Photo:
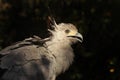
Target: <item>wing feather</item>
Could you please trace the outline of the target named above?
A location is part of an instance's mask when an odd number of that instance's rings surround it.
[[[33,42],[38,42],[38,40],[34,39],[34,41],[33,40],[33,38],[29,39],[28,39],[8,47],[4,49],[0,52],[0,54],[5,55],[1,58],[1,62],[0,67],[3,69],[8,69],[8,71],[4,74],[3,79],[8,80],[47,80],[47,79],[49,76],[50,69],[48,68],[50,68],[52,63],[52,59],[49,55],[49,53],[47,49],[44,45],[39,45],[39,48],[38,45],[34,44]],[[41,43],[40,40],[39,43]],[[21,45],[23,46],[20,46]]]

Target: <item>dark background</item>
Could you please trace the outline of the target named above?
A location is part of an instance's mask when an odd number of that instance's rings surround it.
[[[113,0],[115,1],[109,0],[0,0],[0,49],[1,49],[17,41],[19,41],[34,35],[37,35],[43,38],[48,36],[47,29],[47,16],[52,15],[55,19],[57,23],[64,22],[71,23],[75,24],[84,37],[84,41],[82,44],[78,44],[74,46],[75,54],[75,60],[69,69],[65,73],[58,76],[57,80],[120,80],[120,58],[119,53],[120,55],[119,47],[120,35],[120,26],[119,19],[120,9],[119,4],[120,6],[120,1],[118,0]],[[0,75],[2,76],[4,72],[4,70],[0,70]]]

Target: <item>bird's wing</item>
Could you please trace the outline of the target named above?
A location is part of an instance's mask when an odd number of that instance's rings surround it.
[[[0,53],[4,55],[1,59],[1,62],[0,67],[4,69],[8,69],[8,70],[3,77],[6,80],[39,80],[37,79],[42,80],[46,80],[46,77],[47,79],[49,75],[50,65],[52,62],[52,58],[49,57],[49,55],[48,50],[43,46],[39,46],[38,48],[38,45],[30,44],[32,45],[27,45],[19,47],[18,44],[13,45],[15,46],[11,46],[6,49],[3,49],[5,50]],[[23,42],[18,43],[20,44]],[[3,52],[5,53],[2,53]]]
[[[19,48],[25,46],[29,45],[33,45],[34,43],[34,45],[43,46],[44,42],[47,42],[45,41],[49,40],[49,38],[41,39],[41,38],[37,36],[32,36],[34,37],[26,38],[25,40],[14,43],[13,45],[9,46],[4,49],[0,51],[0,54],[3,55],[9,54],[9,51]]]

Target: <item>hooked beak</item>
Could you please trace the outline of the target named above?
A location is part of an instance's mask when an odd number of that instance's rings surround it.
[[[83,41],[83,36],[79,33],[78,33],[73,37],[77,38],[78,41],[82,43]]]
[[[78,41],[82,43],[83,41],[83,36],[79,33],[75,34],[77,35],[68,36],[68,37],[72,37],[77,39]]]

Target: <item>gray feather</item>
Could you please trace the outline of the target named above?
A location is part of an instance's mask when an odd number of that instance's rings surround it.
[[[71,37],[75,35],[77,35],[73,33],[77,33],[77,30],[75,26],[71,24],[65,24],[63,23],[58,25],[56,23],[54,31],[50,30],[50,31],[52,34],[50,37],[43,39],[37,36],[31,37],[33,38],[28,38],[22,41],[7,47],[8,48],[3,49],[0,53],[0,54],[4,56],[1,59],[0,67],[4,69],[7,69],[7,71],[2,78],[4,79],[2,80],[55,80],[56,76],[68,69],[68,68],[72,62],[74,57],[73,50],[71,46],[73,43],[77,41],[76,37]],[[70,29],[72,33],[72,34],[69,34],[65,33],[65,30],[69,29]],[[70,37],[67,37],[68,36]]]

